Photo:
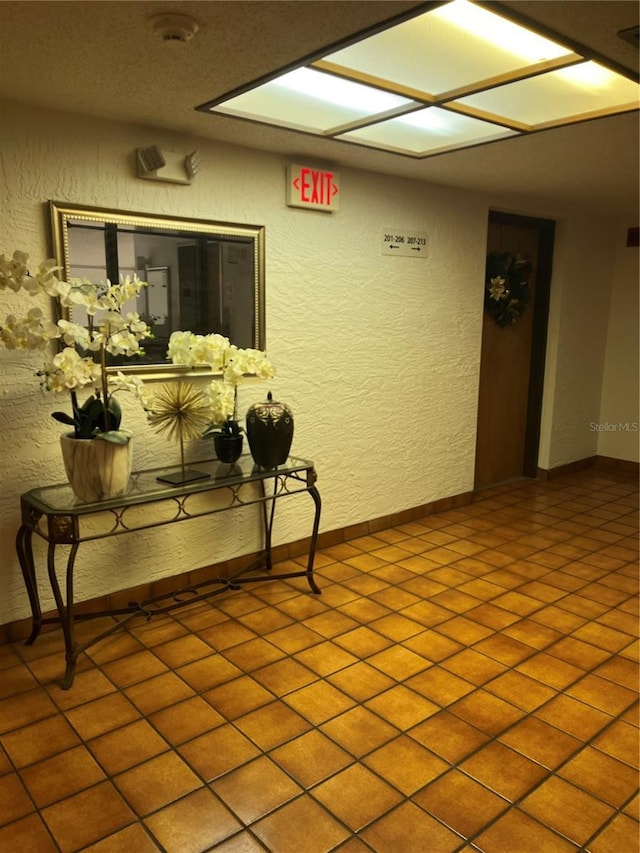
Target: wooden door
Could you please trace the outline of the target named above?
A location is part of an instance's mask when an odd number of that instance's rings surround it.
[[[498,252],[524,256],[532,262],[533,267],[528,286],[529,303],[524,313],[514,325],[500,326],[488,311],[484,310],[480,374],[475,473],[475,488],[480,489],[522,477],[536,475],[548,309],[548,299],[553,241],[553,222],[491,212],[489,221],[487,253]]]

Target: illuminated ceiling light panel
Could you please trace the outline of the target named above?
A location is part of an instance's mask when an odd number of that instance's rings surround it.
[[[299,67],[243,87],[198,107],[199,110],[271,125],[419,158],[640,108],[640,87],[632,74],[619,74],[556,39],[548,38],[468,0],[453,0],[389,23],[386,28],[323,55],[315,55]]]
[[[384,116],[415,107],[416,103],[406,98],[308,68],[301,68],[288,73],[245,93],[226,101],[216,108],[216,112],[321,134],[325,134],[372,117]]]
[[[566,123],[568,119],[577,119],[594,114],[609,114],[638,108],[639,87],[636,83],[613,72],[594,62],[587,62],[521,81],[515,82],[456,100],[451,106],[471,107],[488,116],[507,118],[527,125],[532,128],[552,123]]]
[[[411,114],[388,120],[341,134],[336,138],[410,155],[421,156],[496,140],[516,135],[517,131],[434,107],[429,107]]]
[[[326,56],[314,65],[368,81],[392,82],[406,91],[433,99],[460,88],[522,72],[532,66],[547,66],[561,60],[567,62],[578,58],[571,50],[464,0],[454,1]]]

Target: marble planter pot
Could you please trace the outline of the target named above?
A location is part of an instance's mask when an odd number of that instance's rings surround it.
[[[116,498],[126,493],[129,487],[132,464],[132,445],[131,438],[125,445],[98,439],[79,439],[70,434],[61,436],[62,456],[68,480],[74,493],[79,500],[90,503]]]

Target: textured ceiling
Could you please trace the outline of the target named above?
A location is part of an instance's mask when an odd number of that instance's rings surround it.
[[[331,164],[348,166],[446,185],[501,193],[525,194],[544,202],[552,197],[594,212],[636,214],[638,207],[638,113],[599,120],[416,161],[405,157],[196,111],[196,106],[301,59],[419,5],[405,0],[286,0],[171,2],[110,2],[0,0],[0,28],[3,38],[0,66],[0,97],[138,124],[142,127],[165,127],[188,134]],[[514,11],[636,73],[638,69],[638,50],[617,36],[618,31],[638,24],[638,4],[629,0],[523,0],[492,4]],[[158,12],[177,12],[193,16],[201,28],[187,45],[163,44],[148,22]],[[146,133],[140,144],[149,143]]]

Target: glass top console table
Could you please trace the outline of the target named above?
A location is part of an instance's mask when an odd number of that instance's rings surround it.
[[[26,644],[32,644],[46,623],[61,623],[65,643],[66,669],[62,684],[64,690],[73,684],[78,656],[90,646],[119,629],[135,617],[147,618],[229,590],[240,589],[243,583],[305,576],[313,594],[321,593],[312,574],[319,527],[321,504],[313,461],[292,457],[275,469],[258,468],[248,454],[231,464],[210,460],[192,464],[204,477],[184,484],[168,484],[157,479],[171,473],[180,474],[179,466],[133,472],[129,491],[123,497],[95,503],[77,501],[68,483],[33,489],[21,496],[21,523],[16,538],[16,548],[32,612],[32,630]],[[216,577],[141,601],[130,602],[127,608],[74,613],[74,569],[79,546],[84,543],[205,516],[254,504],[259,505],[262,522],[263,548],[255,564],[229,577]],[[309,494],[315,506],[306,569],[279,574],[272,572],[272,534],[276,505],[280,499],[297,494]],[[58,613],[58,617],[43,617],[40,605],[33,545],[34,534],[47,542],[47,572]],[[120,616],[108,628],[86,642],[76,643],[74,621],[104,616]],[[63,583],[59,582],[56,560],[58,546],[69,546]]]

